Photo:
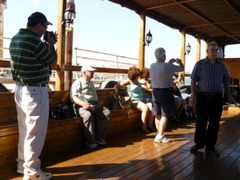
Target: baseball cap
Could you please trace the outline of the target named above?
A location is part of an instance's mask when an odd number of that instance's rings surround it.
[[[28,23],[36,23],[34,24],[42,23],[46,23],[48,25],[54,25],[52,23],[48,21],[45,15],[39,12],[34,12],[36,13],[32,13],[28,18]]]
[[[83,67],[82,65],[81,72],[89,71],[93,71],[97,70],[89,65],[84,65]]]

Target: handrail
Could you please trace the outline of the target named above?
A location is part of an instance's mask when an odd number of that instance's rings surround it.
[[[78,48],[76,46],[75,50],[79,50],[89,52],[100,54],[105,55],[113,56],[123,58],[135,60],[137,60],[139,59],[124,56],[113,54],[106,53],[95,51],[89,50]]]
[[[96,61],[100,61],[104,63],[116,63],[116,66],[109,64],[107,65],[109,66],[113,66],[117,69],[119,69],[119,66],[123,66],[121,67],[128,69],[130,65],[131,66],[135,65],[136,67],[138,64],[138,59],[124,56],[113,54],[101,52],[90,50],[83,49],[75,47],[76,60],[76,64],[83,64],[86,62],[79,62],[79,59],[86,59]],[[89,55],[93,57],[80,56],[78,55],[78,50],[84,53],[86,52],[91,54]],[[101,55],[105,57],[99,58],[95,58],[96,54],[97,56]],[[98,66],[105,67],[105,64],[102,65],[98,64],[97,64]],[[132,62],[130,61],[136,61],[136,63]],[[115,59],[115,60],[113,59],[114,57]]]
[[[100,79],[98,83],[103,80],[105,76],[112,78],[118,78],[119,76],[124,77],[127,75],[129,67],[135,65],[137,66],[138,62],[137,64],[138,59],[124,56],[107,53],[95,51],[84,49],[79,48],[75,48],[76,52],[73,56],[72,63],[72,65],[63,64],[62,66],[58,65],[52,67],[52,70],[57,70],[68,71],[72,73],[72,79],[79,77],[79,71],[86,61],[86,60],[92,64],[96,69],[95,77],[103,77],[103,79]],[[4,57],[0,57],[0,69],[9,71],[10,67],[10,60],[11,60],[8,55],[9,54],[5,54]],[[6,84],[12,84],[14,80],[10,79],[4,79],[3,81],[2,77],[0,81],[4,82]],[[0,40],[1,39],[8,41],[12,39],[10,38],[0,36]],[[1,46],[0,49],[2,51],[6,51],[10,48]],[[51,77],[54,78],[57,72],[53,71],[51,72],[53,72]],[[77,61],[78,59],[78,63],[75,64],[74,58],[75,56]],[[8,53],[10,52],[5,52]],[[83,54],[78,54],[81,53]]]
[[[1,58],[0,56],[0,60],[6,61],[10,61],[12,59],[8,58]]]
[[[11,40],[11,38],[0,36],[0,40],[1,39]]]
[[[75,56],[78,58],[91,60],[98,61],[108,62],[117,63],[129,65],[137,65],[132,63],[118,62],[110,60],[99,59],[97,58],[92,58],[81,56]]]
[[[0,47],[0,49],[3,49],[8,50],[9,48],[4,47]]]

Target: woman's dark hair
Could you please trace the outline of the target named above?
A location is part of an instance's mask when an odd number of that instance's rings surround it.
[[[133,79],[139,78],[137,77],[141,75],[140,69],[135,66],[133,66],[129,68],[128,73],[128,78],[131,80],[135,80]]]
[[[149,76],[150,73],[149,68],[143,68],[141,74],[141,78],[145,80],[148,80]]]

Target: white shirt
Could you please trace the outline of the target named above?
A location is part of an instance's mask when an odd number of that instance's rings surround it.
[[[75,80],[71,87],[70,94],[71,99],[73,99],[73,97],[77,97],[81,99],[82,101],[81,97],[83,97],[88,101],[98,101],[98,97],[94,86],[92,82],[91,81],[87,81],[83,78],[82,77],[76,80]]]
[[[172,80],[173,74],[174,72],[178,72],[181,71],[181,67],[177,65],[175,65],[171,63],[166,63],[163,61],[158,61],[156,62],[151,64],[150,69],[150,76],[153,88],[168,88],[172,87],[172,83],[173,79]]]

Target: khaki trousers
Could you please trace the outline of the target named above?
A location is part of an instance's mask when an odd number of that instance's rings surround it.
[[[41,162],[39,158],[44,144],[47,131],[49,114],[49,100],[47,88],[45,87],[20,86],[16,85],[15,92],[15,99],[16,107],[18,115],[19,137],[18,150],[18,156],[17,160],[19,169],[23,164],[24,168],[24,175],[33,175],[41,170],[40,169]]]

